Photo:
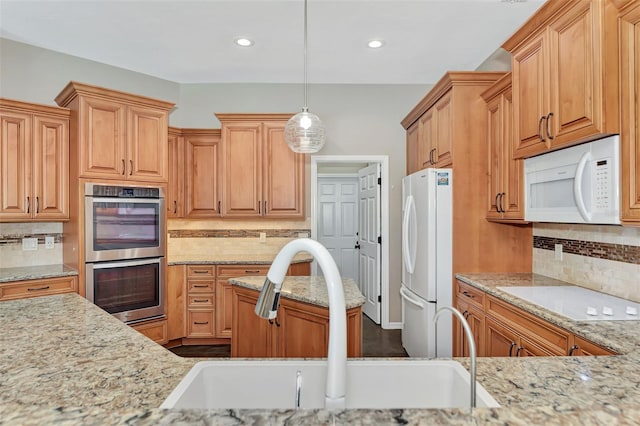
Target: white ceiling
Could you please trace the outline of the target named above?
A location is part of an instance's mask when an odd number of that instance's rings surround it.
[[[113,0],[0,0],[0,37],[17,41],[182,83],[224,82],[299,83],[303,81],[303,0],[141,0],[135,1]],[[308,0],[308,59],[310,83],[413,84],[432,84],[447,70],[474,70],[542,4],[544,0]],[[256,41],[252,48],[239,48],[232,41],[239,36],[248,36]],[[385,47],[375,50],[367,47],[366,42],[373,38],[385,39]]]

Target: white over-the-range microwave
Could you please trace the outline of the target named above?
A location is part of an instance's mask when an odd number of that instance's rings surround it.
[[[619,135],[609,137],[529,158],[524,160],[525,210],[525,220],[535,222],[582,223],[597,224],[620,224],[620,186]]]

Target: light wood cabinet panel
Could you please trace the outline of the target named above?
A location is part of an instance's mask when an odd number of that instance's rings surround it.
[[[419,134],[420,126],[420,122],[416,122],[407,128],[406,133],[406,174],[409,175],[423,168],[420,151],[420,139]]]
[[[57,294],[78,292],[77,277],[71,276],[69,277],[64,277],[22,281],[13,282],[0,284],[0,301],[34,297]]]
[[[152,321],[141,323],[131,325],[132,328],[144,335],[155,342],[161,345],[165,344],[169,341],[168,336],[168,320],[160,320],[158,321]]]
[[[524,222],[524,201],[523,182],[524,164],[522,159],[513,159],[513,125],[511,74],[505,74],[496,84],[482,94],[487,104],[487,115],[488,171],[488,179],[487,220],[510,223],[515,222]]]
[[[220,191],[220,130],[193,132],[186,133],[186,129],[184,135],[186,166],[186,186],[185,191],[186,195],[185,218],[196,218],[219,217],[221,200]]]
[[[522,26],[518,32],[503,44],[504,48],[512,53],[512,61],[514,96],[514,110],[516,129],[514,156],[518,158],[532,156],[546,151],[587,141],[619,131],[618,83],[617,34],[616,10],[610,2],[573,0],[564,2],[548,2]]]
[[[179,129],[169,128],[168,137],[168,181],[166,197],[167,218],[180,218],[184,216],[184,181],[185,171],[184,138]]]
[[[233,287],[233,331],[231,347],[231,357],[264,358],[271,357],[275,352],[278,328],[273,326],[270,322],[259,317],[255,313],[255,307],[258,297],[258,293],[250,290]]]
[[[167,290],[167,339],[170,340],[180,339],[186,335],[186,330],[185,326],[186,322],[187,295],[186,284],[186,267],[183,265],[172,265],[167,267],[167,282],[166,286]]]
[[[570,350],[569,355],[574,356],[595,356],[616,355],[616,353],[610,350],[596,344],[588,340],[582,338],[578,336],[573,336],[573,343]]]
[[[69,110],[1,99],[0,104],[1,137],[0,144],[0,159],[2,168],[0,178],[0,220],[5,221],[26,221],[30,220],[47,221],[61,221],[69,219]]]
[[[457,308],[462,314],[467,321],[471,330],[474,340],[477,356],[484,356],[485,344],[484,345],[485,333],[485,317],[483,312],[477,309],[468,303],[463,299],[458,299]],[[470,353],[467,335],[457,319],[454,320],[454,325],[457,335],[455,341],[456,343],[455,356],[469,357]]]
[[[486,317],[485,322],[485,327],[486,333],[485,342],[484,355],[490,357],[507,357],[516,356],[519,340],[517,334],[499,322],[496,321],[489,317]]]
[[[168,113],[174,104],[145,97],[75,82],[70,82],[55,99],[58,105],[68,107],[73,111],[77,121],[72,128],[71,149],[79,162],[70,166],[78,168],[77,175],[81,178],[92,178],[122,180],[145,183],[149,182],[166,183],[168,173],[168,148],[167,144],[168,126]]]
[[[213,309],[188,309],[187,314],[187,338],[212,338],[215,336],[214,311]]]
[[[437,122],[435,132],[435,137],[431,146],[435,149],[433,156],[435,162],[434,166],[438,168],[450,167],[453,163],[452,153],[453,139],[453,131],[452,92],[448,92],[434,105]]]
[[[419,128],[419,147],[418,152],[420,168],[418,169],[423,169],[435,165],[435,159],[434,155],[435,149],[433,141],[435,137],[435,109],[431,108],[423,114],[418,120]]]
[[[621,164],[622,168],[621,201],[621,218],[623,222],[635,225],[640,224],[640,4],[631,1],[621,13],[620,20],[620,32],[621,118]]]
[[[221,213],[223,217],[249,218],[253,217],[274,218],[304,218],[305,189],[304,165],[306,156],[291,152],[284,140],[284,127],[290,115],[285,114],[216,114],[222,123],[222,178],[223,184]]]
[[[309,312],[308,306],[287,303],[283,300],[280,307],[277,320],[280,325],[279,334],[279,343],[277,356],[288,358],[304,358],[318,356],[318,354],[326,354],[328,349],[329,323],[325,315]]]

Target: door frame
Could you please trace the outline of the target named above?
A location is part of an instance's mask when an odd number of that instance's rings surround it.
[[[381,236],[382,240],[380,265],[381,265],[380,277],[381,293],[382,298],[381,307],[381,324],[382,328],[390,328],[389,315],[389,159],[387,155],[313,155],[310,157],[311,163],[311,183],[311,239],[317,239],[317,210],[318,204],[317,195],[318,163],[341,163],[345,164],[354,163],[379,163],[381,166],[381,177],[382,181],[380,203]],[[313,271],[315,275],[315,268]]]

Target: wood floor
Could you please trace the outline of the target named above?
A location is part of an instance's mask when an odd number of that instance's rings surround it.
[[[385,330],[363,315],[363,357],[407,357],[406,352],[402,346],[401,341],[401,330]],[[205,358],[230,357],[230,345],[202,346],[183,346],[169,349],[174,353],[183,357],[201,357]]]

